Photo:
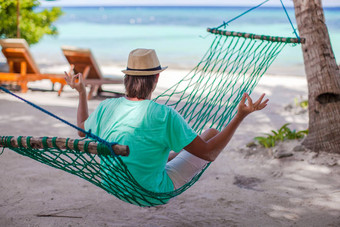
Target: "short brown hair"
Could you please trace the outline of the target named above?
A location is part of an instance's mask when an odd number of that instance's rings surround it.
[[[157,75],[141,76],[137,76],[125,75],[124,79],[124,83],[126,91],[126,96],[132,98],[145,99],[150,95],[153,90],[156,81]]]

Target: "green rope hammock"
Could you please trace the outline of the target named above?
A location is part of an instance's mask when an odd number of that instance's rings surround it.
[[[233,32],[222,30],[208,28],[208,32],[215,34],[215,37],[210,47],[196,67],[179,82],[155,99],[156,100],[174,108],[188,121],[196,132],[200,133],[206,128],[215,128],[219,130],[223,129],[235,115],[236,111],[236,107],[241,99],[244,92],[248,92],[250,94],[257,84],[260,78],[267,70],[286,44],[293,43],[299,43],[301,39],[258,35],[246,33]]]
[[[296,39],[264,36],[213,29],[208,29],[215,37],[209,49],[195,68],[183,79],[159,96],[155,101],[168,105],[176,109],[199,134],[206,128],[214,127],[220,130],[226,126],[236,113],[236,107],[244,92],[251,93],[259,80],[286,44],[298,42]],[[189,182],[177,190],[166,192],[152,192],[140,186],[130,173],[119,156],[125,153],[117,153],[120,155],[111,155],[110,151],[103,149],[99,144],[95,145],[97,152],[90,152],[89,147],[90,141],[75,140],[71,141],[68,139],[64,140],[56,138],[43,138],[40,145],[33,141],[31,137],[24,138],[0,137],[0,146],[7,147],[19,153],[51,166],[65,171],[83,178],[126,202],[140,206],[154,206],[164,204],[170,199],[182,193],[195,183],[209,165]]]

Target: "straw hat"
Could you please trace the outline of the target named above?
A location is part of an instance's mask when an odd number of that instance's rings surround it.
[[[151,49],[136,49],[132,51],[131,51],[128,58],[127,68],[126,70],[122,70],[122,72],[128,75],[135,76],[140,76],[155,75],[165,70],[168,67],[161,67],[160,63],[156,54],[155,50]]]

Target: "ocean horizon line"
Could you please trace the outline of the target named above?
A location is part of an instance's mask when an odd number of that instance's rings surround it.
[[[226,6],[228,5],[61,5],[59,6],[39,6],[36,8],[50,8],[54,7],[67,8],[103,8],[101,7],[108,8],[176,8],[174,9],[183,8],[207,8],[211,9],[216,8],[222,9],[220,8],[225,8],[232,9],[230,8],[241,9],[249,9],[255,5],[242,5],[238,6],[234,5]],[[281,6],[262,6],[258,8],[255,10],[268,9],[280,9],[283,7]],[[339,10],[340,6],[324,6],[323,9],[332,10]],[[294,7],[292,6],[285,6],[286,9],[294,9]]]

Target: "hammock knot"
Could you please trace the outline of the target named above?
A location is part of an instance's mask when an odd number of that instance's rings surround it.
[[[93,136],[91,129],[89,129],[86,133],[85,139],[86,138],[90,138],[91,136],[92,134]]]
[[[116,155],[113,149],[113,146],[117,144],[116,142],[109,142],[95,135],[91,132],[91,129],[87,130],[89,131],[85,131],[86,137],[86,138],[90,138],[93,139],[98,142],[104,145],[109,149],[111,156],[116,157],[119,155]]]
[[[12,137],[13,139],[13,136],[3,137],[5,136],[1,137],[1,144],[5,144],[7,146],[3,146],[2,151],[1,150],[0,155],[2,155],[4,151],[4,150],[6,147],[10,147],[10,142]]]
[[[113,145],[116,145],[118,143],[114,142],[108,142],[106,140],[104,144],[109,148],[110,152],[113,157],[117,157],[119,155],[116,155],[113,149]]]

